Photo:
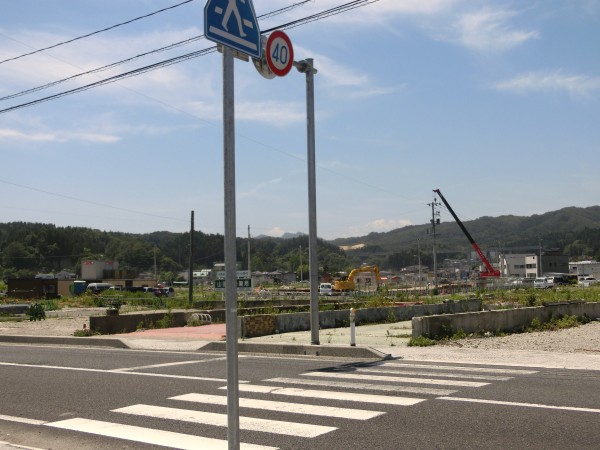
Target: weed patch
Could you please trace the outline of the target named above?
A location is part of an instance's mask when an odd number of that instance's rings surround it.
[[[423,347],[436,345],[438,343],[434,340],[423,336],[419,336],[419,337],[410,339],[407,345],[410,347]]]
[[[30,321],[39,321],[44,320],[46,319],[45,312],[43,305],[39,303],[35,303],[30,306],[30,307],[27,313],[29,316]]]
[[[543,323],[538,319],[533,319],[529,327],[525,328],[527,332],[545,331],[554,331],[562,329],[571,328],[577,327],[584,323],[588,322],[590,320],[587,318],[580,318],[576,316],[570,316],[566,315],[551,319],[549,322]]]

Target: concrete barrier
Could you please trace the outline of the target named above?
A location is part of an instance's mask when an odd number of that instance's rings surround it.
[[[412,318],[412,334],[413,338],[422,336],[432,338],[442,338],[451,336],[461,330],[467,333],[474,333],[521,332],[531,325],[532,321],[536,319],[543,323],[564,316],[586,317],[590,319],[596,319],[600,317],[600,303],[586,303],[579,301],[575,302],[560,302],[538,307],[530,307],[513,309],[462,313],[451,315],[438,315]]]
[[[156,327],[155,323],[162,320],[170,313],[164,312],[154,312],[150,313],[140,313],[116,315],[98,316],[90,316],[90,331],[105,334],[110,334],[129,333],[141,328],[151,328]],[[170,325],[173,327],[184,327],[187,323],[189,313],[183,312],[170,312],[171,318]]]
[[[21,314],[27,314],[30,306],[29,304],[4,304],[0,306],[0,314],[12,315]]]
[[[416,316],[439,314],[454,314],[469,311],[481,311],[482,301],[477,299],[457,301],[449,301],[437,304],[417,304],[402,306],[357,309],[355,321],[356,325],[372,323],[407,321]],[[246,338],[281,333],[310,330],[310,312],[294,313],[267,316],[274,319],[266,320],[265,315],[249,316],[242,316],[238,318],[238,326],[241,338]],[[319,324],[321,329],[344,327],[349,327],[349,308],[344,310],[324,311],[319,312]]]

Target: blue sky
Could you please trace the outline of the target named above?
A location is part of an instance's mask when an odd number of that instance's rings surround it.
[[[348,12],[286,30],[294,45],[295,59],[314,58],[318,72],[315,78],[318,236],[328,239],[361,235],[429,222],[432,189],[439,188],[463,220],[487,216],[538,214],[568,206],[586,207],[599,204],[600,128],[600,0],[491,1],[481,0],[380,0]],[[221,55],[216,52],[62,98],[0,114],[0,222],[27,221],[137,233],[189,230],[190,211],[195,210],[196,229],[209,233],[223,233],[223,175]],[[266,235],[308,231],[305,95],[305,77],[294,70],[285,77],[268,80],[258,74],[251,63],[235,61],[237,235]],[[19,59],[0,63],[0,98],[17,93],[203,34],[204,0],[197,0],[142,20]],[[0,21],[0,61],[87,34],[181,2],[164,0],[21,0],[5,3]],[[79,77],[50,88],[0,102],[2,109],[74,88],[173,57],[215,45],[202,39],[95,74]],[[264,30],[346,3],[342,0],[314,0],[259,23]],[[253,0],[257,16],[300,1]],[[446,212],[441,220],[453,220]]]

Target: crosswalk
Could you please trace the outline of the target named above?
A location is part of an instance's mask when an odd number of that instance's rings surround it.
[[[277,442],[276,436],[288,436],[308,440],[334,432],[347,424],[349,430],[353,422],[374,420],[399,408],[407,408],[432,399],[452,399],[453,394],[511,380],[515,377],[536,374],[534,370],[483,368],[473,366],[412,364],[399,361],[390,361],[374,364],[362,364],[305,372],[294,378],[284,377],[268,378],[255,383],[239,384],[240,429],[255,432],[249,435],[253,440],[268,435],[267,444]],[[215,394],[190,392],[166,398],[163,405],[135,404],[110,410],[111,421],[92,420],[85,418],[72,418],[43,424],[45,426],[179,449],[228,449],[228,440],[156,429],[156,423],[176,422],[199,425],[198,431],[211,430],[208,434],[214,436],[214,428],[227,428],[228,419],[224,408],[227,404],[226,387],[220,387]],[[123,424],[125,417],[150,418],[155,428]],[[240,448],[250,450],[279,448],[257,442],[240,443]]]

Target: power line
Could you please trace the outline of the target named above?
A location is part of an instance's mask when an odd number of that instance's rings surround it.
[[[153,54],[173,49],[205,38],[205,35],[198,35],[185,40],[181,41],[128,58],[84,72],[52,82],[2,97],[0,97],[0,101],[12,99],[58,85],[63,83],[83,76],[101,72],[138,59]],[[259,16],[258,19],[267,19],[285,13],[305,4],[313,0],[305,0],[295,3]]]
[[[177,219],[173,217],[162,216],[157,214],[142,212],[114,206],[97,202],[82,199],[75,197],[62,194],[56,193],[33,187],[12,182],[6,180],[0,179],[0,183],[2,183],[29,190],[67,199],[89,204],[106,208],[108,208],[125,212],[138,214],[147,216],[179,222],[188,222],[181,219]]]
[[[82,86],[56,94],[30,101],[0,110],[1,114],[31,106],[48,101],[103,85],[112,83],[117,81],[181,62],[200,56],[203,56],[216,50],[216,45],[199,51],[186,54],[136,69]],[[293,28],[319,20],[377,2],[380,0],[355,0],[345,4],[334,7],[316,14],[265,30],[264,33],[268,33],[277,29],[286,29]],[[306,0],[297,4],[271,12],[270,15],[279,14],[288,10],[293,7],[306,3]]]
[[[43,48],[27,53],[0,61],[0,64],[16,60],[54,48],[70,43],[95,35],[107,31],[129,24],[134,22],[178,7],[191,2],[195,0],[186,0],[178,4],[155,11],[154,12],[125,21],[84,35]]]

